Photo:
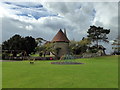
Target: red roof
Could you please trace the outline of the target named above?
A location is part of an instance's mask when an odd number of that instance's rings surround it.
[[[52,40],[52,42],[69,42],[68,38],[66,36],[61,29],[59,31]]]

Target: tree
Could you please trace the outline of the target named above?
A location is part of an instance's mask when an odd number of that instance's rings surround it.
[[[88,32],[88,38],[91,39],[92,42],[96,42],[97,48],[99,44],[98,42],[101,41],[110,42],[106,39],[108,39],[107,34],[111,33],[110,32],[110,29],[103,29],[103,27],[97,27],[93,25],[94,26],[90,26],[90,29],[89,27],[87,34]]]
[[[42,46],[40,45],[44,42],[46,42],[46,40],[42,38],[38,37],[40,38],[37,38],[35,39],[39,47],[40,46]]]
[[[48,41],[48,43],[47,41],[44,45],[44,52],[47,52],[45,51],[50,52],[57,58],[58,59],[59,59],[58,52],[59,54],[59,50],[62,48],[58,48],[54,49],[54,43],[52,43]]]
[[[30,36],[28,36],[24,38],[25,48],[24,49],[26,52],[28,56],[31,52],[35,52],[35,48],[37,45],[37,43],[36,43],[34,38]]]
[[[91,44],[91,40],[89,38],[85,38],[83,37],[81,41],[78,43],[82,46],[89,46]]]
[[[69,49],[71,53],[71,54],[75,54],[76,55],[80,54],[80,52],[81,52],[79,43],[77,41],[71,40],[73,41],[70,41],[69,45]]]
[[[34,50],[37,45],[34,38],[28,36],[24,38],[25,37],[20,37],[22,36],[15,34],[17,35],[15,35],[11,38],[4,42],[3,42],[2,46],[2,50],[8,50],[9,52],[7,53],[11,53],[12,51],[13,56],[16,56],[17,54],[23,52],[21,51],[25,51],[27,55],[31,53],[32,52],[34,52]]]
[[[45,47],[43,43],[45,42],[49,42],[48,41],[40,37],[38,38],[35,39],[35,40],[37,44],[37,47],[35,49],[38,54],[39,52],[39,56],[42,56],[43,53],[45,53]]]
[[[112,49],[114,49],[114,54],[116,54],[120,55],[120,37],[116,38],[112,44],[113,45]]]
[[[24,42],[23,43],[24,39],[25,38],[23,38],[19,35],[14,35],[13,37],[8,40],[4,42],[3,41],[2,48],[4,50],[23,50],[23,46],[22,46]]]
[[[16,58],[17,53],[20,53],[17,51],[24,50],[23,45],[24,47],[24,38],[23,38],[19,35],[15,34],[17,35],[15,35],[11,38],[8,40],[4,42],[3,42],[2,46],[2,50],[7,50],[7,53],[12,53],[14,57],[15,56]]]
[[[72,54],[78,55],[83,53],[86,52],[87,49],[91,43],[91,40],[88,38],[86,38],[82,37],[84,38],[80,41],[70,41],[69,46],[70,52],[72,52]]]

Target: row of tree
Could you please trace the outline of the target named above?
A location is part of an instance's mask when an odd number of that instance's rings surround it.
[[[53,49],[53,44],[42,38],[36,38],[36,39],[30,36],[24,37],[19,36],[21,35],[15,35],[8,40],[4,42],[3,42],[2,46],[2,50],[5,51],[9,52],[7,53],[12,53],[14,57],[17,53],[21,53],[22,51],[22,53],[27,55],[27,56],[33,52],[34,54],[37,51],[41,53],[42,52],[53,52],[51,53],[55,54],[53,53],[57,51]],[[92,53],[96,53],[99,49],[100,48],[99,45],[99,41],[110,42],[106,39],[108,39],[107,34],[111,33],[109,29],[104,29],[103,27],[91,26],[90,27],[87,32],[88,34],[88,36],[86,38],[82,37],[84,38],[80,41],[71,41],[69,45],[69,49],[72,54],[80,54],[85,52],[89,49],[90,52]],[[45,44],[41,44],[44,42],[46,42]],[[94,41],[94,45],[93,43]]]
[[[87,51],[88,49],[90,53],[95,53],[100,49],[102,49],[104,52],[105,53],[104,49],[105,51],[105,48],[104,47],[100,47],[99,42],[99,41],[110,42],[106,39],[108,39],[107,34],[111,33],[110,32],[110,30],[108,29],[103,29],[103,27],[90,26],[90,27],[87,32],[88,34],[89,35],[85,38],[84,36],[82,40],[78,41],[73,41],[75,40],[70,41],[69,46],[70,53],[73,54],[78,55],[83,53]],[[47,43],[43,45],[40,44],[36,49],[38,50],[36,51],[44,51],[42,52],[48,51],[55,55],[54,52],[57,52],[57,50],[54,50],[53,45],[54,44],[47,42],[49,43]],[[42,40],[43,39],[39,39],[41,43]],[[94,45],[93,43],[94,41]]]
[[[3,53],[5,52],[14,54],[12,55],[15,56],[18,54],[16,53],[23,53],[23,54],[28,56],[30,53],[35,52],[35,48],[37,45],[37,44],[34,38],[30,36],[24,37],[19,36],[21,35],[14,35],[13,37],[8,40],[4,42],[3,42],[2,47]]]

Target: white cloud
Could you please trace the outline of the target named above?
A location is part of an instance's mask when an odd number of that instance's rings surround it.
[[[112,25],[114,25],[110,23],[115,23],[117,22],[111,22],[111,19],[115,17],[118,17],[118,3],[93,3],[96,5],[94,5],[97,12],[96,13],[95,20],[94,18],[94,23],[97,21],[102,22],[104,26],[105,25],[110,25],[108,24]],[[115,24],[117,25],[119,24]],[[103,9],[103,7],[104,7],[104,8]]]
[[[86,2],[88,3],[80,2],[42,2],[43,7],[40,7],[38,6],[42,4],[40,3],[35,3],[21,2],[19,3],[14,3],[14,5],[7,5],[4,3],[0,3],[0,18],[3,18],[3,41],[6,40],[10,37],[17,33],[23,36],[26,36],[30,35],[34,37],[42,37],[46,39],[47,40],[51,40],[61,27],[61,29],[62,29],[66,28],[68,37],[71,41],[74,37],[75,40],[81,40],[83,36],[84,37],[87,36],[87,31],[90,25],[94,25],[101,26],[107,29],[111,29],[111,32],[109,36],[109,39],[112,40],[116,38],[118,30],[118,21],[117,23],[118,17],[118,8],[117,3],[104,3],[102,2],[98,3]],[[14,8],[20,8],[18,9],[12,9]],[[18,5],[23,5],[25,6],[20,6]],[[5,24],[8,23],[10,24]]]
[[[107,28],[111,30],[110,34],[109,35],[110,40],[111,39],[115,38],[114,39],[118,36],[118,3],[112,2],[114,3],[103,2],[105,3],[94,3],[94,5],[96,12],[95,18],[93,22],[93,24],[103,26],[105,28]]]
[[[29,25],[24,28],[27,30],[32,30],[34,28],[30,25]]]
[[[24,27],[22,26],[17,26],[22,29]]]

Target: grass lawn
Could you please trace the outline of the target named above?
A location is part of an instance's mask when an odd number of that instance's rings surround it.
[[[2,83],[2,87],[5,88],[118,88],[118,56],[107,56],[105,57],[89,58],[81,59],[77,59],[73,61],[75,61],[81,62],[86,64],[76,65],[60,65],[50,64],[51,61],[36,61],[35,64],[31,65],[28,61],[8,62],[2,62],[3,64],[2,63],[3,73],[2,71],[3,76],[2,79],[3,79]]]
[[[39,54],[33,54],[29,56],[35,57],[39,57]]]
[[[32,55],[29,56],[35,57],[39,57],[39,54],[34,54]],[[45,57],[52,57],[49,55],[45,55]],[[41,56],[44,57],[44,55]],[[53,55],[53,57],[54,57],[54,56]]]

